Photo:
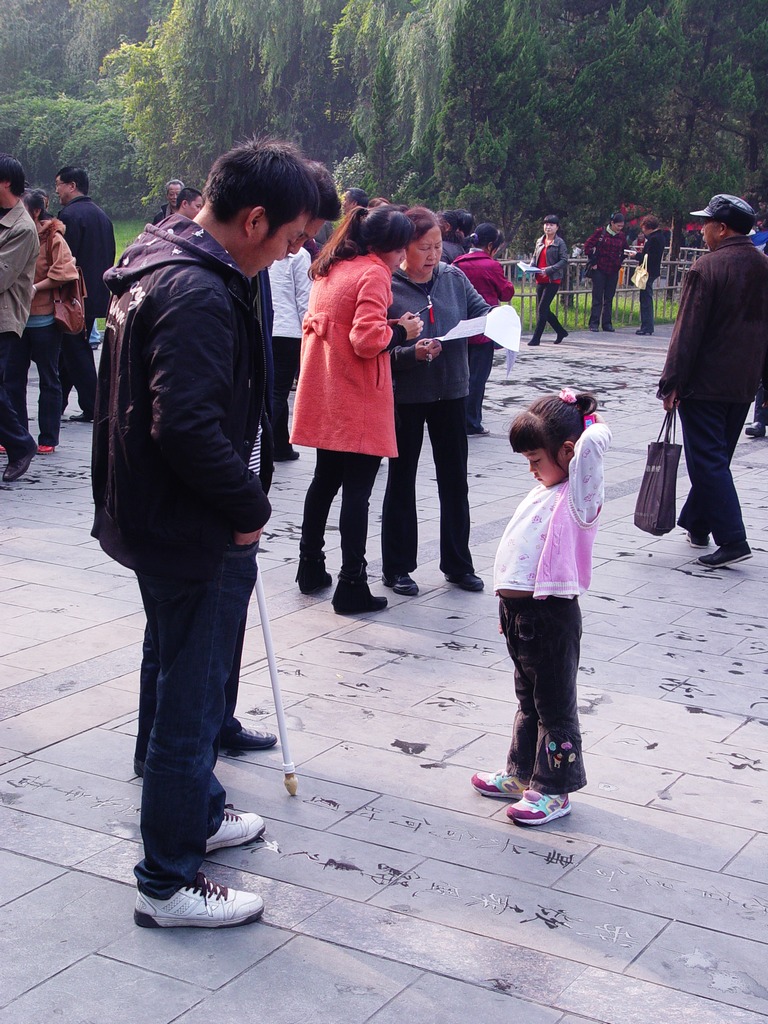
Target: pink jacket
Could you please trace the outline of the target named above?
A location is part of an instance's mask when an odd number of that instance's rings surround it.
[[[389,346],[393,335],[387,321],[387,310],[392,301],[391,272],[376,255],[371,254],[335,264],[327,276],[314,281],[303,326],[300,373],[294,408],[291,443],[336,451],[393,457],[397,455],[394,421],[394,403]]]

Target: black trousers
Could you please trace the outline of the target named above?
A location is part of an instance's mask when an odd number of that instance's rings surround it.
[[[72,387],[76,389],[82,414],[89,419],[93,419],[95,403],[97,378],[93,353],[89,341],[90,336],[96,318],[87,318],[84,332],[77,334],[62,334],[59,367],[59,374],[62,392],[62,412],[66,409]]]
[[[540,340],[547,324],[549,324],[558,335],[565,333],[565,329],[550,308],[560,286],[560,282],[551,282],[544,284],[537,284],[536,292],[537,298],[537,319],[534,332],[531,341],[535,342]]]
[[[431,443],[440,503],[440,570],[447,575],[461,575],[474,572],[469,546],[470,522],[467,475],[468,443],[466,433],[465,398],[412,404],[396,404],[396,431],[399,457],[389,460],[389,472],[383,507],[382,528],[382,549],[383,573],[387,578],[412,572],[418,565],[418,519],[416,501],[416,478],[426,425]]]
[[[612,307],[618,281],[618,271],[612,274],[607,274],[595,268],[592,278],[592,303],[589,322],[590,327],[599,327],[601,322],[604,329],[612,326]]]
[[[289,439],[288,421],[289,417],[289,399],[290,391],[299,369],[301,342],[301,338],[283,337],[273,337],[274,382],[271,421],[273,433],[275,455],[279,458],[292,450]]]
[[[690,492],[678,518],[678,524],[695,536],[704,537],[711,533],[718,547],[746,541],[746,533],[738,497],[730,469],[730,463],[750,408],[750,403],[713,402],[708,400],[682,399],[678,406],[683,429],[683,437],[687,470],[691,484]]]
[[[339,527],[342,558],[340,578],[355,580],[365,575],[369,501],[381,461],[381,456],[318,449],[315,471],[305,499],[300,548],[301,554],[314,558],[322,556],[326,526],[332,503],[340,488],[342,493]]]
[[[515,775],[537,792],[547,794],[565,794],[583,788],[587,783],[582,756],[582,746],[577,707],[577,681],[582,623],[578,599],[550,597],[540,599],[526,598],[500,598],[500,620],[509,653],[515,667],[515,690],[519,705],[514,722],[506,769],[508,774]]]

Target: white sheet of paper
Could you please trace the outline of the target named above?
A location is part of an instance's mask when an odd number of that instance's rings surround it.
[[[487,317],[483,316],[475,318],[461,321],[453,328],[440,337],[441,341],[470,337],[476,335],[485,333],[485,330]]]
[[[487,316],[483,333],[493,341],[509,351],[518,352],[520,347],[521,331],[521,323],[518,313],[513,307],[506,305],[501,305],[492,309]]]
[[[540,268],[532,264],[527,263],[523,261],[519,261],[516,267],[525,273],[532,272],[536,273],[541,272]]]

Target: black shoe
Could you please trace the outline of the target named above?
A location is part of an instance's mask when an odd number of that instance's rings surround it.
[[[750,437],[757,438],[765,437],[766,433],[766,426],[758,421],[755,421],[745,429],[745,434]]]
[[[382,581],[383,585],[393,590],[394,593],[406,596],[416,596],[419,592],[419,588],[416,582],[407,574],[401,574],[390,577],[382,576]]]
[[[325,570],[325,559],[322,555],[316,558],[312,558],[301,554],[296,577],[296,581],[302,594],[308,595],[331,586],[333,581],[331,575]]]
[[[635,332],[637,336],[652,336],[654,332],[653,330],[648,330],[640,329]]]
[[[527,343],[529,347],[535,347],[540,345],[540,340],[539,340],[532,338],[532,339],[527,342],[529,343]]]
[[[464,573],[466,574],[455,575],[445,574],[445,579],[449,582],[464,590],[471,592],[478,592],[484,590],[484,584],[482,579],[474,573]]]
[[[28,470],[33,458],[37,453],[37,446],[35,445],[32,450],[20,458],[15,460],[9,460],[2,477],[4,482],[13,482],[21,478]]]
[[[360,577],[354,581],[340,577],[332,599],[332,605],[336,614],[355,614],[367,612],[374,612],[382,610],[387,606],[387,599],[383,597],[375,597],[371,593],[366,579]]]
[[[241,727],[239,731],[229,734],[221,733],[220,742],[222,749],[247,751],[252,750],[265,750],[274,747],[277,743],[277,736],[268,732],[263,733],[246,729]]]
[[[709,535],[697,535],[687,532],[686,539],[691,547],[697,549],[703,549],[708,547],[710,542]]]
[[[599,331],[599,327],[595,326],[590,326],[589,329],[591,332],[598,333]]]
[[[133,765],[134,774],[140,778],[143,778],[145,762],[135,757],[134,756]]]
[[[79,414],[69,416],[69,422],[93,423],[93,415],[86,415],[84,412]]]
[[[555,346],[561,344],[564,339],[569,336],[569,331],[562,331],[556,335],[554,342]]]
[[[285,462],[298,460],[301,454],[292,448],[283,452],[276,452],[273,458],[274,462]]]
[[[697,561],[704,566],[716,568],[725,566],[746,560],[752,557],[752,553],[747,541],[737,543],[720,547],[712,554],[700,556]]]
[[[610,326],[603,326],[602,330],[605,332],[611,333],[615,333],[615,329],[613,326],[609,325]]]

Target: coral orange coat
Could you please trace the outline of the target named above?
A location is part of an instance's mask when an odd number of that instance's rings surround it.
[[[308,311],[304,319],[299,382],[294,407],[291,443],[335,451],[393,457],[397,455],[394,421],[394,402],[389,347],[393,329],[387,324],[387,310],[392,301],[391,272],[378,256],[370,254],[334,264],[327,277],[315,280],[310,295]]]

